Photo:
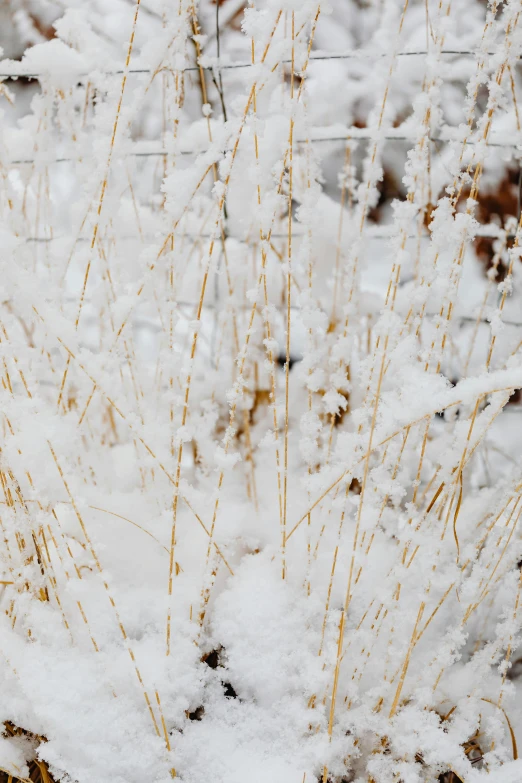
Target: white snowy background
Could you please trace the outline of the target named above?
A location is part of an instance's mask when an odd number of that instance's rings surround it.
[[[0,6],[0,724],[0,780],[85,783],[311,783],[520,783],[521,701],[522,424],[521,195],[522,0],[259,0],[140,0],[8,0]]]

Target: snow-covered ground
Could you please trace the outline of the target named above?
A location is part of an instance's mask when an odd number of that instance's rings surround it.
[[[522,0],[331,0],[327,6],[312,0],[200,0],[12,0],[0,9],[0,378],[1,382],[0,521],[0,780],[118,783],[246,783],[521,783],[517,741],[522,741],[520,606],[522,475],[520,200]]]

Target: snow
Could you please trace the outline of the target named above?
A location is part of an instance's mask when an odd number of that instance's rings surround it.
[[[353,0],[262,2],[146,2],[50,2],[19,7],[1,28],[0,90],[1,406],[0,499],[0,768],[15,781],[35,778],[37,761],[51,782],[260,783],[519,783],[522,772],[511,737],[522,742],[520,690],[522,556],[519,391],[521,387],[519,166],[522,2]]]

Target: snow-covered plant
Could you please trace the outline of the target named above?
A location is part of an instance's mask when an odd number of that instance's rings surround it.
[[[522,0],[199,0],[10,0],[0,8],[0,542],[0,781],[107,783],[380,783],[520,783],[522,632],[522,405],[522,221],[521,116]]]

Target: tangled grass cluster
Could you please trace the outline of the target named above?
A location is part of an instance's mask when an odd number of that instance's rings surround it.
[[[1,382],[0,635],[0,781],[164,783],[174,778],[193,783],[520,783],[517,741],[520,731],[522,507],[521,166],[522,0],[252,0],[48,0],[12,0],[2,9],[0,77],[0,378]]]

